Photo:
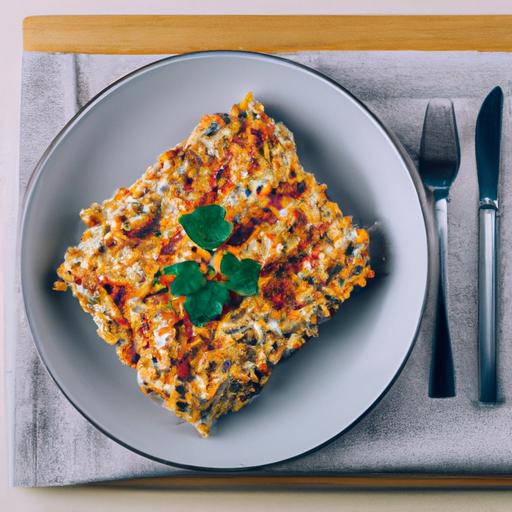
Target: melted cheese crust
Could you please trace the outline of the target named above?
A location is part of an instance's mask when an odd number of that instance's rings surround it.
[[[298,159],[292,133],[281,123],[275,123],[264,111],[264,107],[249,94],[241,103],[233,106],[231,112],[204,116],[187,140],[166,152],[131,187],[119,189],[112,198],[83,210],[81,216],[87,227],[78,246],[69,248],[59,269],[55,289],[62,290],[69,286],[85,311],[91,314],[97,325],[99,336],[116,347],[120,359],[137,370],[141,390],[158,398],[178,416],[192,423],[203,436],[207,436],[214,421],[226,412],[238,410],[260,391],[281,359],[301,347],[309,337],[318,335],[318,323],[329,318],[356,286],[363,287],[374,274],[369,265],[367,231],[354,227],[350,217],[343,216],[339,206],[327,198],[325,185],[318,184],[312,174],[304,171]],[[201,327],[192,326],[183,306],[184,298],[173,296],[154,281],[155,273],[164,266],[186,260],[196,260],[205,273],[209,265],[219,271],[221,253],[229,250],[239,258],[252,258],[262,265],[258,295],[242,298],[233,296],[220,318]],[[206,204],[221,204],[234,227],[232,235],[213,255],[197,246],[187,237],[178,221],[180,216]]]

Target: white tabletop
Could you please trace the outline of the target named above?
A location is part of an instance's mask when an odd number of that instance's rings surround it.
[[[4,0],[0,5],[0,60],[2,72],[0,82],[0,240],[2,247],[0,254],[0,292],[5,273],[14,271],[14,240],[7,240],[7,224],[15,222],[17,187],[16,173],[18,162],[19,116],[19,101],[22,45],[21,40],[21,23],[25,16],[39,14],[386,14],[512,14],[512,0],[266,0],[252,0],[249,6],[239,0],[130,0]],[[512,503],[512,494],[503,491],[485,492],[438,492],[402,491],[382,492],[346,491],[269,491],[154,491],[84,488],[50,489],[10,489],[8,482],[8,455],[9,447],[6,417],[9,409],[6,388],[8,363],[3,347],[0,351],[0,486],[0,504],[2,510],[31,511],[137,511],[144,505],[153,512],[177,510],[191,512],[203,510],[228,512],[232,510],[261,511],[293,510],[297,512],[313,510],[390,511],[464,510],[465,512],[487,510],[509,510]],[[7,298],[0,294],[0,345],[5,348],[5,338],[4,305]]]

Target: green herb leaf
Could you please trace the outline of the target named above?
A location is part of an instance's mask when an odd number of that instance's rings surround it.
[[[201,273],[200,268],[198,263],[194,261],[185,261],[164,267],[163,274],[168,275],[176,275],[176,279],[171,284],[171,291],[173,295],[188,295],[195,292],[201,288],[206,284],[205,276]]]
[[[241,295],[247,296],[258,294],[258,282],[261,265],[253,259],[245,259],[239,260],[232,254],[228,252],[222,257],[220,271],[229,279],[223,284],[229,289]]]
[[[223,306],[229,299],[229,294],[228,290],[216,281],[208,281],[205,286],[194,293],[187,296],[184,307],[189,315],[191,321],[194,325],[201,326],[219,317],[222,312]]]
[[[211,250],[215,249],[221,245],[230,235],[232,231],[232,224],[225,220],[226,211],[222,206],[213,204],[199,207],[191,213],[183,215],[178,220],[191,240],[204,249]]]

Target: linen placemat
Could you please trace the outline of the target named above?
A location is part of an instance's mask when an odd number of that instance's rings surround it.
[[[431,348],[432,293],[417,341],[405,368],[389,392],[375,408],[353,428],[332,443],[309,455],[270,467],[257,473],[271,475],[401,473],[512,474],[512,407],[508,399],[512,396],[512,348],[507,339],[512,332],[510,259],[512,252],[512,178],[508,170],[511,161],[509,120],[512,71],[512,54],[457,52],[303,52],[286,56],[320,71],[342,84],[369,106],[398,137],[416,163],[426,103],[433,97],[448,97],[454,99],[462,153],[459,175],[454,185],[449,206],[449,242],[448,253],[449,291],[448,304],[452,330],[457,382],[457,397],[449,399],[429,399],[427,391]],[[15,336],[10,341],[10,350],[14,350],[14,392],[12,480],[16,486],[53,486],[148,476],[185,475],[199,473],[166,466],[141,457],[115,443],[94,428],[68,403],[46,372],[37,355],[25,316],[17,283],[17,299],[9,316],[15,327]],[[499,236],[500,249],[498,299],[498,362],[500,404],[482,407],[477,401],[477,188],[474,154],[474,127],[479,106],[486,93],[495,85],[502,85],[506,95],[500,199],[501,206]],[[126,56],[34,53],[26,52],[23,60],[21,126],[20,193],[22,198],[35,164],[58,131],[81,106],[112,81],[160,56]]]

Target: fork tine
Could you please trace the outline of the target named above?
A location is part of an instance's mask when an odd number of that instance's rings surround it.
[[[429,102],[426,111],[420,150],[419,171],[426,185],[437,188],[448,187],[454,179],[460,165],[460,151],[458,134],[453,103],[450,99],[434,99]]]

